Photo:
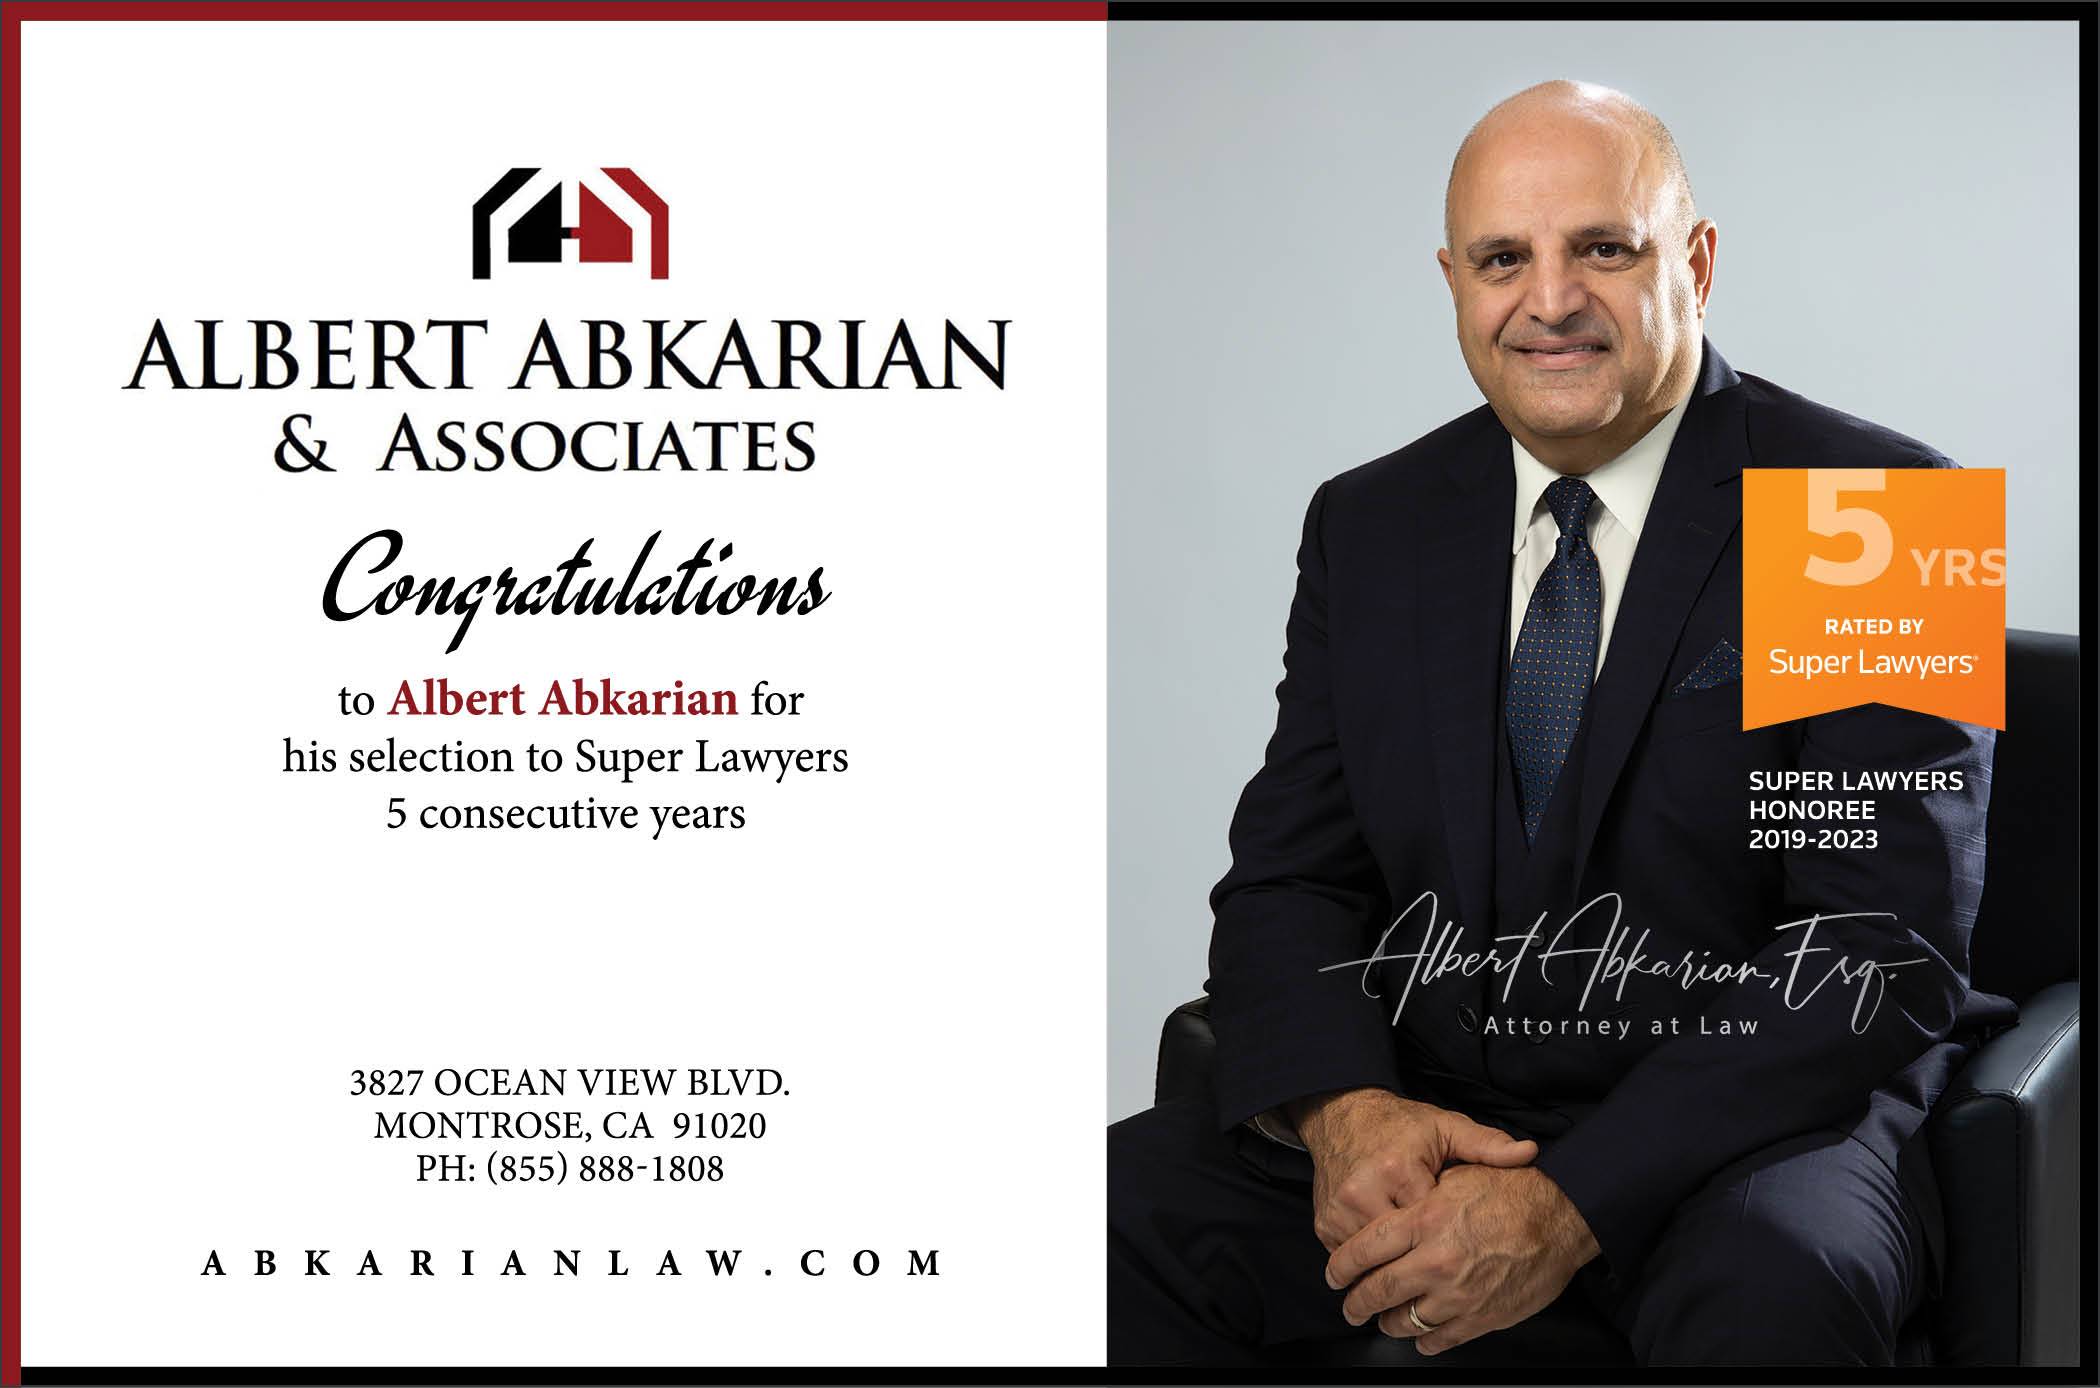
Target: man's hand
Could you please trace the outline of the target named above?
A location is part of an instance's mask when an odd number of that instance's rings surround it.
[[[1522,1167],[1536,1159],[1537,1145],[1459,1115],[1376,1087],[1333,1092],[1298,1101],[1285,1110],[1315,1163],[1314,1229],[1323,1246],[1332,1253],[1373,1220],[1428,1197],[1447,1163],[1463,1162],[1498,1167]]]
[[[1448,1171],[1422,1201],[1371,1220],[1331,1255],[1326,1273],[1330,1286],[1350,1288],[1342,1309],[1352,1325],[1374,1318],[1387,1336],[1416,1338],[1418,1352],[1432,1354],[1526,1319],[1552,1302],[1599,1249],[1583,1216],[1549,1177],[1533,1168],[1508,1170],[1473,1165]],[[1409,1305],[1432,1330],[1424,1333],[1407,1316]]]

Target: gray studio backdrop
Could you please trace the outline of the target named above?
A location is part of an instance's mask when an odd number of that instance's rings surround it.
[[[1966,465],[2007,469],[2010,622],[2059,633],[2077,630],[2077,304],[2083,244],[2077,202],[2077,35],[2071,23],[1542,23],[1483,12],[1477,21],[1289,24],[1112,23],[1109,40],[1109,1119],[1149,1105],[1159,1022],[1204,983],[1209,888],[1226,868],[1228,816],[1269,735],[1303,507],[1320,480],[1407,442],[1481,403],[1457,352],[1448,295],[1434,262],[1448,162],[1465,131],[1496,100],[1536,81],[1567,76],[1623,88],[1663,117],[1682,147],[1700,209],[1721,227],[1708,334],[1735,367],[1927,441]]]

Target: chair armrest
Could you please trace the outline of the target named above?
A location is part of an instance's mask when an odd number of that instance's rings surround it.
[[[2022,1005],[2020,1023],[1993,1038],[1973,1055],[1930,1114],[1929,1139],[1946,1218],[1947,1260],[1941,1300],[1939,1355],[1954,1364],[2077,1364],[2085,1305],[2081,1285],[2080,984],[2066,981],[2044,989]]]
[[[1208,1098],[1217,1043],[1208,1016],[1208,997],[1202,997],[1180,1005],[1168,1016],[1162,1030],[1155,1077],[1155,1104],[1185,1098]]]

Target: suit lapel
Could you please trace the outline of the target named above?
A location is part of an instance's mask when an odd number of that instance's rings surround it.
[[[1645,724],[1691,608],[1741,519],[1740,474],[1749,456],[1739,379],[1708,343],[1695,396],[1668,456],[1631,566],[1600,676],[1591,692],[1589,741],[1582,775],[1574,881],[1578,891],[1603,813],[1641,727]]]
[[[1508,436],[1488,414],[1484,424],[1466,444],[1445,459],[1446,504],[1426,517],[1428,532],[1418,547],[1418,635],[1431,756],[1459,900],[1445,915],[1467,929],[1468,939],[1479,939],[1492,922],[1494,766],[1502,655],[1498,647],[1506,618],[1515,484]]]

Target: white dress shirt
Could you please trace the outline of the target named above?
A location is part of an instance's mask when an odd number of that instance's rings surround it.
[[[1625,452],[1584,475],[1596,498],[1588,510],[1588,539],[1600,567],[1601,599],[1595,670],[1601,670],[1636,546],[1668,453],[1689,402],[1689,395]],[[1538,461],[1512,436],[1511,443],[1515,481],[1508,649],[1513,654],[1532,592],[1555,552],[1559,528],[1543,497],[1548,486],[1562,475]]]
[[[1584,475],[1595,496],[1587,515],[1588,539],[1599,563],[1602,592],[1595,668],[1600,671],[1641,531],[1672,443],[1689,404],[1690,394],[1625,452]],[[1538,461],[1512,436],[1511,445],[1515,481],[1508,647],[1513,655],[1533,588],[1555,553],[1559,527],[1543,497],[1548,486],[1562,475]],[[1270,1140],[1303,1148],[1281,1107],[1252,1116],[1247,1123]]]

